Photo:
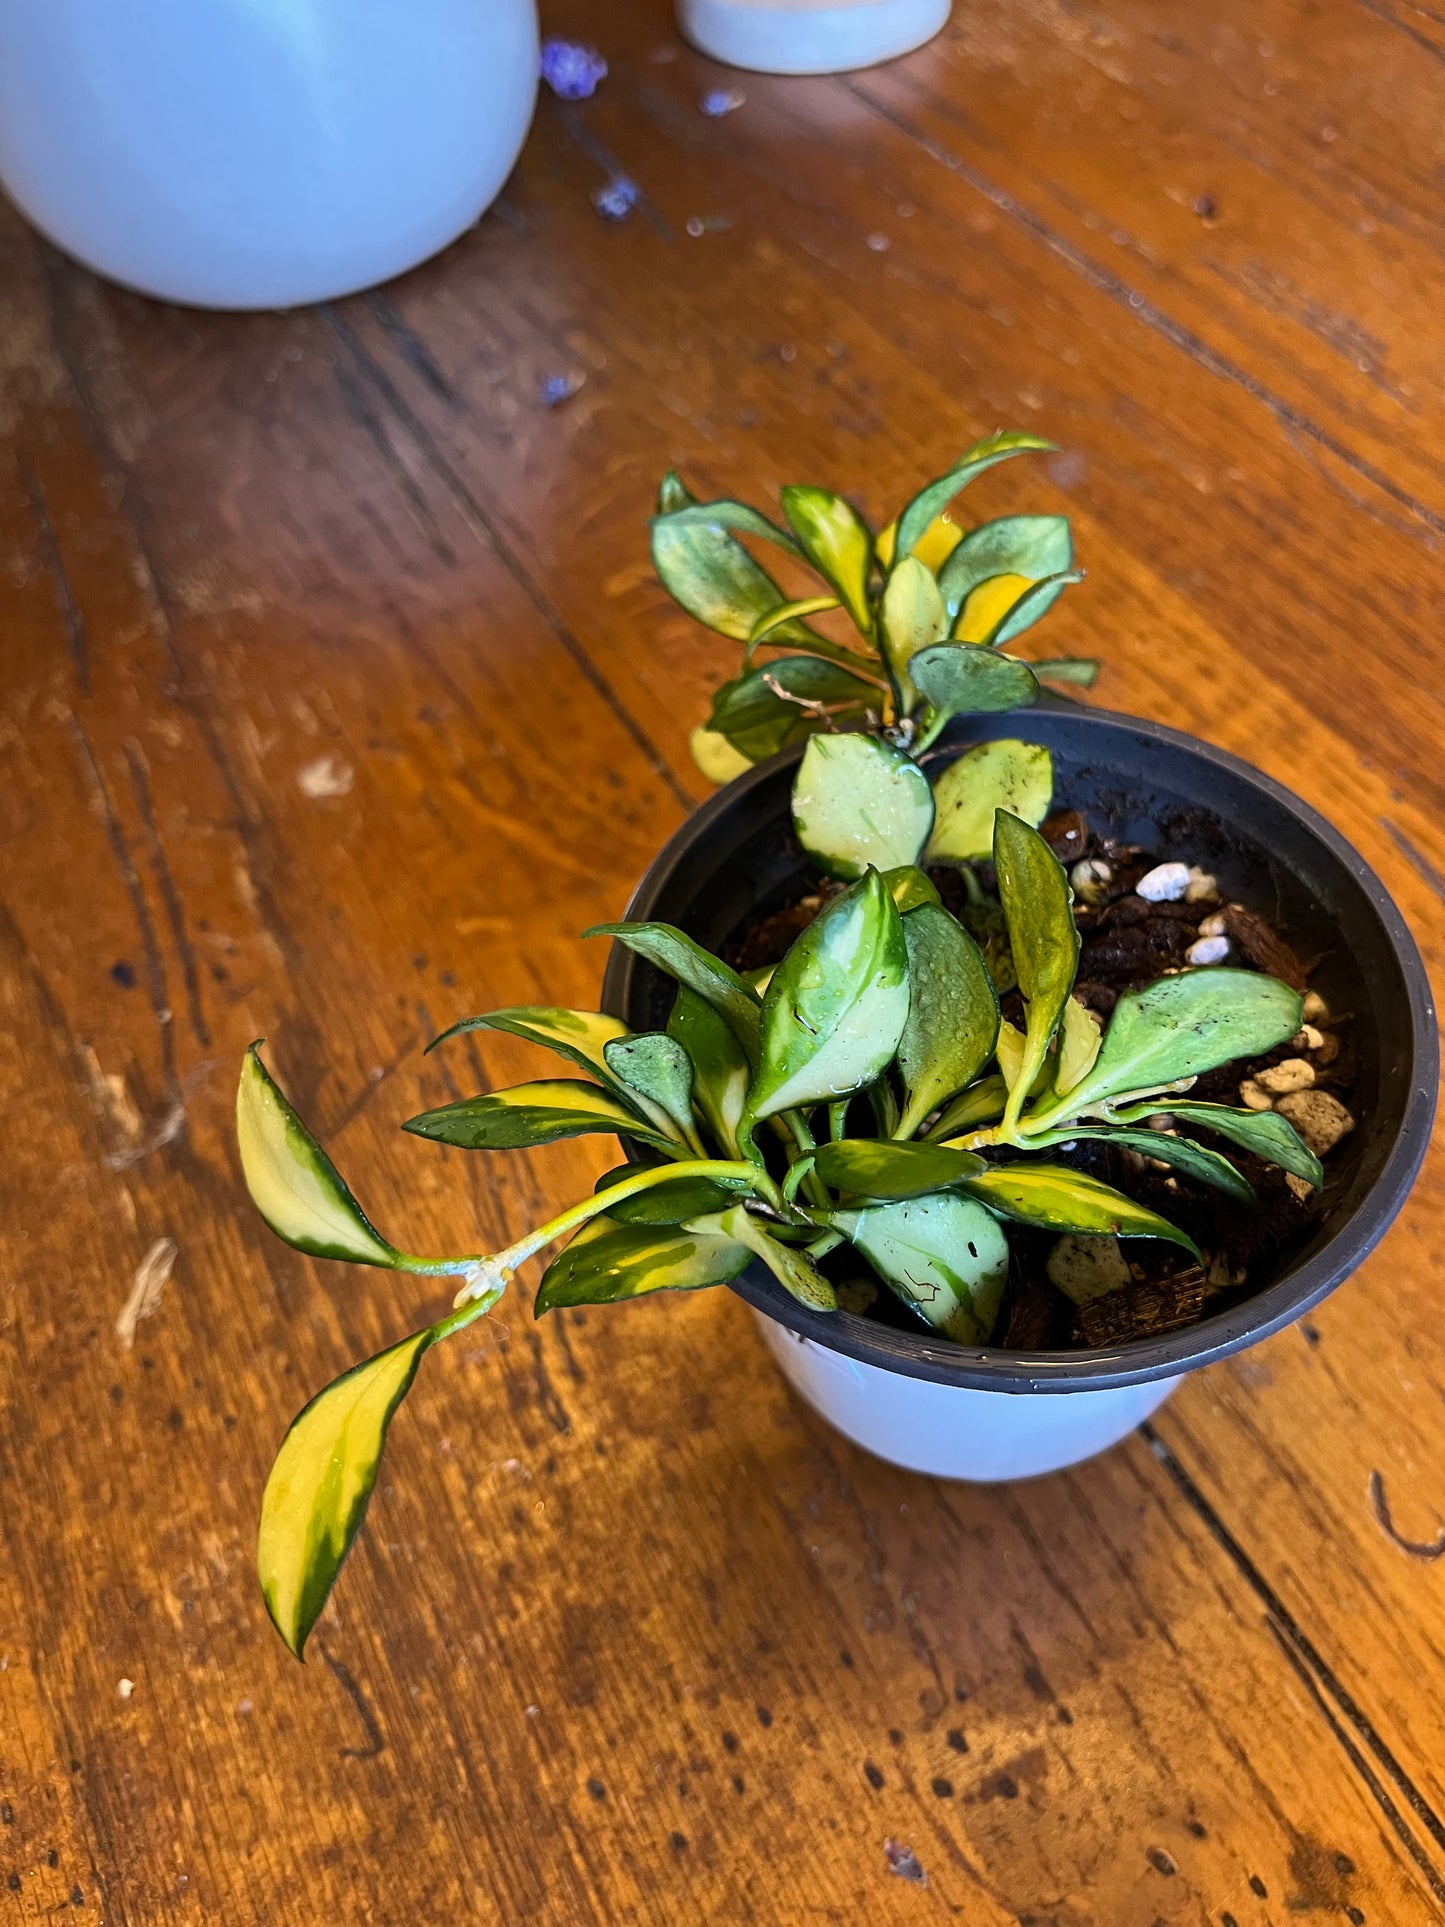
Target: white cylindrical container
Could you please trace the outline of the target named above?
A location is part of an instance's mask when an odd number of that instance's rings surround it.
[[[937,35],[949,17],[951,0],[677,0],[678,23],[685,37],[710,57],[744,69],[783,74],[820,74],[841,72],[874,65],[910,51]]]
[[[475,222],[505,182],[530,124],[537,88],[538,32],[533,0],[0,0],[0,183],[38,228],[88,267],[149,295],[221,309],[286,307],[352,292],[391,277],[442,249]]]
[[[755,1311],[754,1315],[771,1354],[794,1389],[839,1432],[874,1455],[914,1472],[978,1483],[1003,1482],[1053,1472],[1095,1456],[1124,1438],[1162,1404],[1180,1381],[1177,1376],[1116,1388],[1038,1393],[983,1390],[933,1381],[886,1369],[833,1351]]]

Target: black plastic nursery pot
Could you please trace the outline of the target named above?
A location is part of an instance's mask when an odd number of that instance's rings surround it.
[[[1310,980],[1334,1012],[1350,1012],[1359,1067],[1350,1100],[1358,1126],[1328,1158],[1323,1206],[1302,1244],[1253,1296],[1190,1328],[1118,1346],[1082,1352],[1026,1352],[966,1347],[843,1312],[820,1313],[795,1302],[760,1264],[752,1266],[732,1287],[751,1306],[803,1338],[868,1365],[943,1384],[1006,1393],[1098,1391],[1176,1376],[1255,1344],[1308,1312],[1357,1268],[1396,1217],[1416,1177],[1430,1137],[1439,1079],[1437,1025],[1430,986],[1417,946],[1396,906],[1368,864],[1318,813],[1252,765],[1162,725],[1049,697],[1033,710],[956,721],[927,760],[933,768],[979,741],[1011,736],[1048,746],[1055,764],[1055,807],[1079,809],[1097,832],[1212,871],[1223,894],[1268,915],[1301,955],[1321,958]],[[710,949],[721,950],[750,920],[794,899],[811,875],[791,831],[790,790],[801,745],[740,776],[692,814],[655,858],[632,898],[627,917],[672,922]],[[639,1030],[662,1027],[674,992],[670,978],[616,944],[604,980],[602,1007]]]

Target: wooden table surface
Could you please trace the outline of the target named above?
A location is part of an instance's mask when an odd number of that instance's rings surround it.
[[[308,1262],[271,1239],[244,1203],[229,1117],[240,1050],[264,1032],[283,1077],[389,1233],[416,1249],[497,1245],[587,1184],[609,1157],[597,1140],[489,1162],[400,1137],[396,1124],[464,1078],[515,1079],[538,1060],[505,1036],[444,1064],[422,1042],[459,1014],[520,1001],[593,1002],[603,957],[574,933],[619,911],[650,854],[703,791],[684,738],[733,649],[694,630],[651,581],[643,525],[662,468],[759,499],[790,478],[836,483],[881,512],[995,426],[1046,432],[1064,453],[987,478],[979,505],[1067,509],[1091,575],[1050,620],[1050,648],[1103,656],[1102,700],[1211,736],[1296,787],[1359,845],[1398,897],[1434,965],[1445,955],[1440,559],[1445,524],[1440,13],[1404,0],[963,0],[945,37],[908,60],[854,78],[791,82],[725,74],[680,46],[661,1],[562,0],[547,24],[602,42],[613,72],[586,106],[547,99],[504,200],[457,248],[382,292],[284,316],[175,311],[102,285],[0,213],[0,1000],[0,1388],[0,1915],[147,1924],[963,1921],[970,1927],[1276,1927],[1299,1918],[1401,1927],[1445,1919],[1445,1188],[1435,1159],[1384,1246],[1309,1322],[1185,1384],[1148,1433],[1078,1471],[1007,1489],[942,1486],[871,1462],[793,1403],[728,1293],[532,1321],[524,1298],[432,1361],[396,1432],[365,1537],[299,1669],[267,1626],[251,1570],[258,1496],[282,1428],[310,1390],[437,1309],[426,1282]],[[178,1248],[159,1308],[126,1348],[115,1321],[157,1240]],[[634,216],[609,225],[588,198],[614,167],[642,184]],[[885,1839],[916,1853],[927,1887],[889,1872]],[[726,118],[698,111],[715,85],[747,95]],[[552,410],[538,391],[559,372],[583,385]]]

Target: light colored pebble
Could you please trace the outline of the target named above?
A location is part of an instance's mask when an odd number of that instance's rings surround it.
[[[1301,1202],[1306,1202],[1314,1196],[1314,1188],[1308,1180],[1291,1172],[1286,1174],[1286,1184],[1293,1195]]]
[[[1298,1051],[1317,1051],[1322,1047],[1325,1035],[1313,1025],[1306,1022],[1291,1040],[1291,1047]]]
[[[1168,862],[1154,867],[1141,878],[1136,886],[1136,893],[1147,901],[1154,902],[1178,901],[1184,899],[1190,880],[1190,868],[1181,862]]]
[[[1111,866],[1101,859],[1084,859],[1073,866],[1070,879],[1076,895],[1086,902],[1095,902],[1111,882],[1113,874]]]
[[[1225,961],[1230,953],[1230,943],[1228,938],[1222,935],[1208,935],[1200,938],[1186,950],[1186,961],[1195,967],[1216,965]]]
[[[1310,1150],[1321,1158],[1354,1128],[1355,1120],[1343,1104],[1329,1092],[1318,1090],[1302,1090],[1282,1096],[1277,1108],[1296,1129]]]
[[[1254,1079],[1246,1079],[1240,1084],[1238,1093],[1242,1106],[1253,1111],[1266,1111],[1273,1108],[1273,1099]]]
[[[1313,1065],[1303,1058],[1294,1057],[1256,1073],[1255,1081],[1267,1092],[1276,1097],[1310,1089],[1316,1083],[1316,1073]]]
[[[1202,920],[1198,927],[1200,937],[1218,937],[1226,934],[1226,922],[1223,913],[1215,913]]]
[[[1118,1238],[1113,1236],[1066,1234],[1053,1245],[1046,1262],[1047,1275],[1057,1288],[1079,1306],[1129,1284],[1131,1275]]]
[[[1190,902],[1216,901],[1218,894],[1217,879],[1197,866],[1191,866],[1189,873],[1189,880],[1185,893],[1185,900]]]
[[[1311,990],[1305,993],[1303,1000],[1303,1019],[1310,1023],[1318,1023],[1329,1017],[1328,1005],[1318,991]]]

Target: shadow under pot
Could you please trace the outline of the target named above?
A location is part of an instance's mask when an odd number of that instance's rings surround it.
[[[1247,763],[1184,734],[1130,717],[1049,699],[1028,713],[959,720],[939,743],[935,763],[1003,733],[1047,746],[1055,763],[1055,807],[1079,810],[1098,835],[1208,868],[1225,896],[1268,913],[1300,954],[1321,957],[1311,980],[1333,1011],[1349,1012],[1356,1065],[1351,1102],[1358,1126],[1329,1157],[1322,1206],[1268,1277],[1252,1281],[1252,1294],[1184,1330],[1085,1351],[1022,1351],[957,1345],[923,1328],[906,1329],[841,1310],[828,1314],[801,1305],[756,1263],[730,1287],[752,1307],[772,1356],[795,1389],[848,1439],[892,1463],[931,1475],[986,1482],[1040,1475],[1083,1460],[1118,1442],[1157,1408],[1187,1373],[1257,1343],[1304,1315],[1356,1269],[1398,1214],[1429,1143],[1438,1082],[1436,1021],[1429,984],[1415,941],[1382,884],[1363,858],[1312,808]],[[693,813],[658,855],[632,898],[628,918],[673,922],[711,950],[723,951],[747,926],[802,894],[811,876],[791,832],[790,791],[801,745],[746,773]],[[661,1028],[672,1004],[673,982],[634,954],[614,945],[604,983],[603,1008],[638,1030]]]

